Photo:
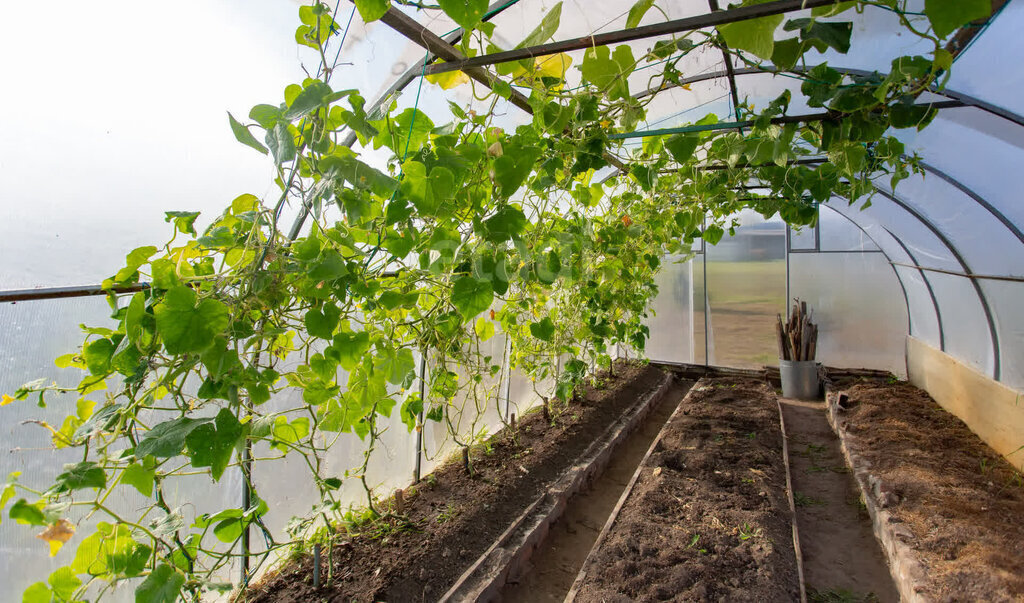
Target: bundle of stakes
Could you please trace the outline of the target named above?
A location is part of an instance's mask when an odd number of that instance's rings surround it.
[[[811,322],[811,316],[808,312],[807,303],[795,298],[794,303],[788,322],[784,323],[780,313],[778,315],[777,330],[780,359],[788,361],[805,361],[814,360],[815,356],[818,331],[817,326]]]

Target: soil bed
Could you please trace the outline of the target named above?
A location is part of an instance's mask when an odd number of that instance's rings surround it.
[[[639,476],[612,525],[591,554],[574,588],[577,601],[645,601],[664,600],[701,601],[732,600],[797,601],[801,595],[792,534],[779,415],[775,394],[767,384],[753,379],[716,378],[702,380],[693,388],[662,432],[661,439],[639,470]]]
[[[651,412],[640,427],[615,451],[614,457],[603,472],[588,489],[570,499],[565,514],[552,526],[547,539],[542,546],[531,558],[522,575],[512,577],[501,593],[500,600],[506,603],[554,603],[563,601],[608,518],[651,444],[694,382],[682,381],[674,384]]]
[[[863,382],[836,389],[848,395],[847,411],[835,410],[834,416],[856,473],[877,520],[880,514],[897,544],[911,556],[906,584],[914,583],[916,597],[933,601],[1019,601],[1024,599],[1024,494],[1020,473],[978,438],[962,421],[943,409],[923,391],[904,383]]]
[[[344,536],[334,550],[333,583],[316,591],[312,586],[312,561],[309,557],[286,567],[251,590],[246,600],[262,602],[325,601],[436,601],[549,484],[559,477],[613,421],[633,406],[662,379],[663,373],[654,367],[617,362],[616,377],[599,390],[587,386],[572,403],[554,411],[551,425],[536,411],[519,420],[516,442],[507,428],[491,438],[489,451],[483,447],[473,448],[473,477],[466,475],[460,460],[449,462],[407,490],[405,505],[408,525],[392,520],[364,528],[363,533]]]

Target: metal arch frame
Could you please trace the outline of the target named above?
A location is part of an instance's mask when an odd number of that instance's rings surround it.
[[[950,252],[960,265],[964,273],[969,276],[974,274],[956,247],[943,232],[923,214],[893,193],[884,190],[875,185],[874,190],[894,203],[916,219],[936,236],[939,240]],[[980,301],[988,326],[993,349],[993,379],[999,382],[1001,375],[1001,356],[999,338],[991,308],[982,288],[976,279],[968,278]]]
[[[1024,116],[992,104],[962,92],[945,88],[941,90],[932,89],[928,92],[962,102],[966,106],[977,108],[1024,127]],[[679,80],[678,84],[674,83],[655,88],[648,89],[633,96],[638,99],[666,90],[689,84],[728,77],[727,71],[713,71],[685,78]],[[768,70],[748,67],[733,70],[734,77],[744,75],[779,75],[787,73],[802,75],[803,71],[794,69],[776,72]],[[831,67],[843,74],[865,76],[875,72],[855,68]]]

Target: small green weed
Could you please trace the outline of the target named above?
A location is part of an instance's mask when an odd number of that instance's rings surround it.
[[[762,535],[762,528],[754,528],[745,522],[742,527],[739,528],[739,535],[741,540],[745,541]]]
[[[794,502],[797,507],[801,507],[822,506],[828,504],[824,500],[815,498],[804,494],[800,492],[794,492]]]
[[[438,514],[437,518],[437,522],[441,524],[448,522],[455,518],[460,512],[457,506],[453,503],[448,503],[445,509]]]

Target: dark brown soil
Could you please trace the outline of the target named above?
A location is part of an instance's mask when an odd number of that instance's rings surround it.
[[[881,490],[886,509],[910,531],[903,540],[916,551],[925,567],[928,586],[923,595],[933,601],[1024,601],[1024,490],[1020,473],[978,438],[963,422],[943,409],[923,391],[904,383],[861,383],[844,389],[855,407],[845,415],[850,450],[870,464],[870,472],[881,479]]]
[[[870,518],[860,501],[860,492],[845,462],[838,439],[828,423],[824,404],[783,399],[782,406],[789,446],[791,472],[804,568],[805,582],[811,601],[834,601],[892,603],[899,601],[899,595],[891,577],[885,556],[873,533]]]
[[[799,582],[791,529],[778,411],[774,391],[762,382],[746,379],[703,379],[694,387],[666,427],[660,442],[641,468],[641,474],[610,532],[592,555],[578,601],[799,601]]]
[[[664,373],[653,367],[636,364],[617,363],[617,377],[600,390],[587,387],[575,401],[553,413],[552,424],[546,424],[540,412],[531,413],[519,422],[516,442],[506,428],[491,439],[489,451],[482,447],[473,451],[474,477],[467,476],[460,460],[446,464],[411,488],[406,497],[407,526],[393,520],[366,527],[361,534],[346,534],[334,549],[333,583],[318,590],[312,588],[312,561],[309,557],[287,567],[251,590],[248,600],[262,602],[430,601],[439,599],[526,507],[569,467],[595,438],[599,437],[614,420],[638,402],[643,394],[655,387]]]
[[[506,603],[556,603],[564,600],[605,523],[651,444],[694,382],[680,380],[673,385],[638,428],[615,451],[613,457],[604,471],[587,490],[571,498],[563,517],[551,526],[550,532],[542,547],[532,556],[524,575],[512,578],[501,593],[500,600]]]

